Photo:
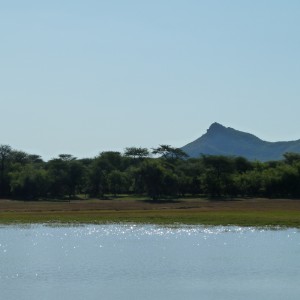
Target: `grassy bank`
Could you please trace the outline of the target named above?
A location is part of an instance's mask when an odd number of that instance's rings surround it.
[[[247,200],[239,199],[232,201],[211,201],[204,199],[184,199],[167,202],[158,202],[140,201],[135,199],[127,200],[110,200],[72,201],[67,203],[47,202],[29,202],[0,200],[0,223],[4,224],[23,223],[46,223],[50,222],[71,223],[117,223],[124,222],[164,224],[179,224],[228,225],[251,226],[275,226],[300,227],[300,201],[283,199],[279,200],[257,199],[249,199]]]

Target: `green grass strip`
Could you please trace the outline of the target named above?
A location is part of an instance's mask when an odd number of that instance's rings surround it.
[[[296,227],[300,227],[300,212],[286,211],[231,211],[197,212],[189,210],[175,210],[149,210],[101,211],[57,211],[53,212],[49,211],[35,212],[0,212],[0,224],[31,223],[85,223],[89,224],[118,223],[125,223],[130,222],[139,223],[162,224],[186,224],[219,225],[254,226],[273,226]]]

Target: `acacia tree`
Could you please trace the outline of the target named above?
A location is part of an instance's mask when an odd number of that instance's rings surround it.
[[[131,157],[134,159],[140,159],[140,160],[144,158],[149,157],[150,153],[148,149],[147,148],[137,147],[128,147],[126,148],[125,149],[124,156]]]
[[[160,155],[162,158],[170,160],[183,159],[188,157],[188,156],[182,149],[173,147],[169,145],[160,145],[159,147],[155,148],[152,149],[152,153],[155,155]]]

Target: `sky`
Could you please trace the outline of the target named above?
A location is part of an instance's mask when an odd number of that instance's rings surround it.
[[[163,144],[180,147],[200,137],[214,121],[225,126],[252,133],[265,140],[272,141],[300,139],[300,0],[266,0],[205,0],[109,0],[53,0],[49,1],[31,0],[0,0],[0,144],[7,144],[16,149],[40,155],[47,160],[61,153],[69,153],[79,157],[92,157],[103,151],[123,151],[125,147],[134,146],[151,148]]]

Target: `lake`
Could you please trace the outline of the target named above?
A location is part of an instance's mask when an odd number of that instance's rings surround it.
[[[296,229],[287,229],[283,230],[233,227],[215,227],[193,226],[163,227],[154,225],[115,225],[52,226],[41,225],[7,226],[0,226],[0,287],[1,299],[10,300],[22,299],[39,300],[48,300],[133,299],[175,299],[232,300],[259,299],[298,300],[300,293],[300,231]]]

